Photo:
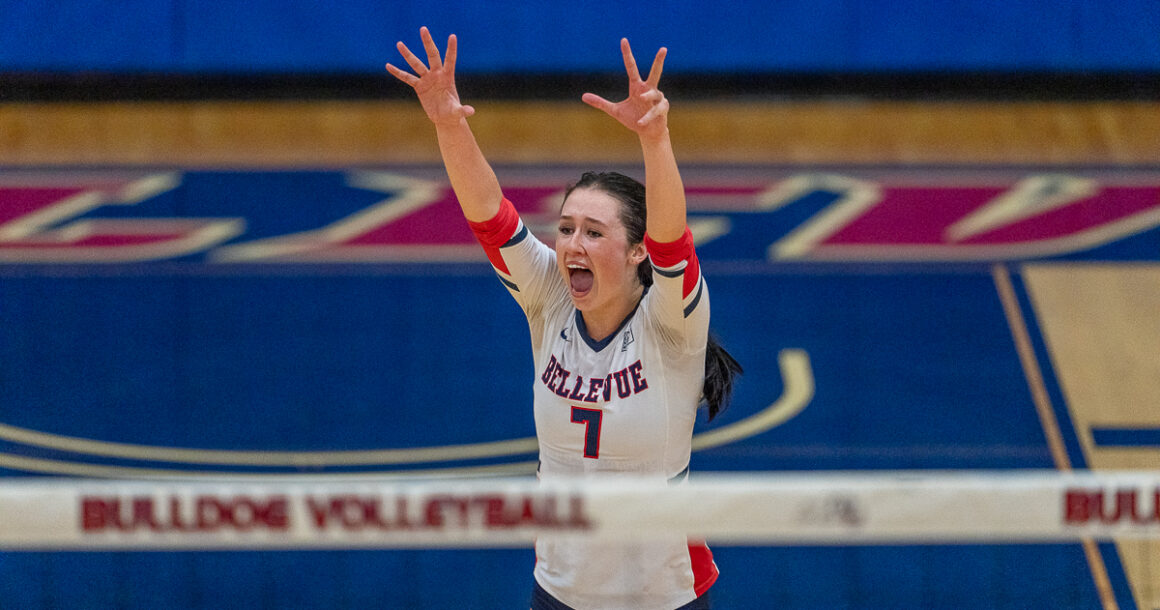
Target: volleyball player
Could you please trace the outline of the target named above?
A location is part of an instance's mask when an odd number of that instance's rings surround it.
[[[460,101],[454,78],[458,42],[452,34],[443,59],[427,28],[419,31],[427,58],[426,64],[399,41],[397,48],[414,73],[387,64],[388,72],[414,89],[429,119],[434,123],[442,158],[463,212],[500,279],[527,316],[535,359],[534,408],[542,481],[558,477],[634,475],[680,482],[687,475],[696,410],[704,399],[711,419],[727,403],[737,364],[709,335],[709,299],[686,220],[685,193],[671,144],[667,122],[669,103],[658,87],[667,49],[659,49],[647,78],[641,78],[627,40],[620,43],[629,82],[628,98],[616,104],[589,92],[581,98],[637,134],[644,157],[645,185],[619,173],[586,173],[567,190],[560,212],[554,250],[529,234],[479,148],[466,119],[476,111]],[[666,610],[709,607],[707,592],[719,574],[707,546],[680,536],[637,544],[611,544],[545,537],[537,539],[532,608],[622,608]]]

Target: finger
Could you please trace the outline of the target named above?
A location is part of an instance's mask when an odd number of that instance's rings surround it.
[[[598,95],[590,93],[585,93],[582,97],[583,102],[591,106],[610,114],[614,104],[608,100]]]
[[[454,74],[454,72],[457,56],[457,39],[456,35],[452,34],[448,38],[446,56],[444,67],[449,74]]]
[[[652,108],[638,121],[638,125],[644,126],[662,116],[666,116],[670,105],[667,100],[662,99],[662,101]]]
[[[627,38],[622,38],[621,43],[621,47],[624,63],[630,82],[633,82],[641,80],[638,68]]]
[[[663,70],[664,61],[667,54],[667,48],[663,47],[658,51],[651,68],[647,81],[648,84],[654,87],[657,87]]]
[[[402,70],[387,62],[386,67],[388,72],[401,81],[413,87],[419,82],[418,77],[408,72]]]
[[[475,110],[473,106],[468,105],[464,105],[460,107],[462,111],[462,116],[465,118],[469,117],[475,114]]]
[[[429,31],[426,27],[421,27],[420,31],[421,37],[427,56],[429,65],[431,70],[438,70],[442,65],[440,53]]]
[[[417,75],[422,76],[428,72],[427,66],[400,40],[396,45],[398,50],[404,59]]]
[[[664,98],[663,94],[659,89],[651,88],[640,94],[637,98],[641,101],[648,104],[655,104]]]

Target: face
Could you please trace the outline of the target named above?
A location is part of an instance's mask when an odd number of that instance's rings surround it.
[[[561,210],[556,240],[557,263],[575,306],[586,314],[612,316],[617,323],[635,306],[636,295],[640,285],[636,277],[636,266],[647,257],[643,243],[629,245],[625,228],[620,218],[620,203],[610,195],[600,190],[587,188],[578,188],[569,195]]]

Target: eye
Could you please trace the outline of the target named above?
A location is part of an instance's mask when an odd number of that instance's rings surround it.
[[[559,225],[558,232],[562,235],[571,235],[574,231],[573,227],[566,225]]]
[[[602,235],[599,231],[593,230],[588,230],[587,235],[590,237],[594,238],[598,238],[602,236]]]

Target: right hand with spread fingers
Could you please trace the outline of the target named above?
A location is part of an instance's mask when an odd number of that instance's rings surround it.
[[[427,58],[426,64],[401,41],[396,46],[402,56],[414,73],[406,71],[389,63],[385,66],[389,73],[414,89],[428,118],[437,125],[444,124],[453,124],[474,114],[474,107],[461,104],[454,80],[457,52],[457,39],[453,33],[448,39],[446,55],[443,59],[427,27],[421,27],[420,34]]]

